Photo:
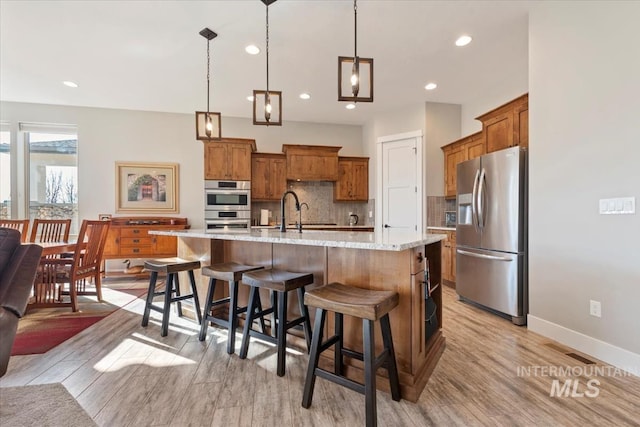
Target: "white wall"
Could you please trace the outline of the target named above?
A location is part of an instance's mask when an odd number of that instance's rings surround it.
[[[530,13],[530,94],[529,103],[530,125],[530,231],[530,319],[530,328],[613,364],[640,371],[640,215],[598,215],[599,198],[635,196],[638,209],[640,200],[640,135],[638,121],[640,114],[640,66],[638,22],[640,2],[536,2]],[[589,299],[602,302],[602,318],[589,316]]]
[[[78,146],[79,218],[96,218],[101,213],[115,213],[115,161],[152,162],[170,162],[179,164],[179,198],[180,212],[174,216],[187,217],[193,228],[202,228],[204,207],[203,192],[204,160],[202,142],[195,140],[194,115],[108,109],[2,102],[0,106],[1,120],[9,123],[14,132],[19,122],[76,124],[78,128]],[[339,155],[363,155],[361,126],[355,126],[290,122],[284,122],[282,127],[253,126],[250,119],[230,118],[222,116],[222,136],[254,138],[259,151],[270,152],[281,152],[281,144],[338,145],[343,147]]]
[[[460,138],[461,134],[461,106],[457,104],[431,103],[426,103],[425,108],[425,146],[426,166],[425,177],[426,181],[425,194],[428,196],[444,196],[444,156],[441,147],[450,143]]]

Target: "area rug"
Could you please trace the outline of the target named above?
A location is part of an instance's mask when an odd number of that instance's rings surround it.
[[[43,427],[88,427],[97,425],[61,383],[54,383],[53,384],[33,385],[14,387],[0,388],[0,425],[15,427],[30,427],[34,426]]]
[[[12,356],[44,353],[70,338],[146,293],[146,288],[120,289],[111,289],[103,286],[103,302],[99,304],[94,297],[80,297],[79,304],[79,311],[74,313],[68,307],[39,309],[30,310],[20,321],[11,354]]]

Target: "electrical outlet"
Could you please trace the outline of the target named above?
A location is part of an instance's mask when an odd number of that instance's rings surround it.
[[[590,315],[601,318],[601,305],[600,301],[590,300]]]

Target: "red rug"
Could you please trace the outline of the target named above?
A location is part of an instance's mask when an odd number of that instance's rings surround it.
[[[96,323],[146,293],[146,289],[116,289],[117,293],[107,293],[103,287],[105,302],[101,303],[95,302],[95,300],[80,304],[81,311],[74,313],[67,309],[58,308],[51,310],[45,309],[29,311],[25,317],[20,320],[18,331],[12,349],[11,356],[37,354],[45,353],[51,349],[79,333],[83,330]]]
[[[27,330],[17,335],[12,348],[11,356],[18,355],[41,354],[46,352],[52,348],[72,337],[83,330],[106,317],[106,316],[77,317],[77,318],[56,318],[37,322],[33,330]]]

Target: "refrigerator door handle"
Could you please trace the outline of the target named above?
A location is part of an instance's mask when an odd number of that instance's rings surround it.
[[[484,198],[485,176],[486,172],[483,167],[478,180],[477,205],[478,213],[477,212],[478,220],[478,227],[482,230],[485,224],[484,205]]]
[[[457,249],[457,253],[464,255],[485,259],[487,259],[499,261],[504,261],[509,262],[513,261],[513,259],[508,257],[502,257],[483,254],[480,254],[459,249]]]
[[[475,174],[472,195],[471,207],[472,211],[472,221],[474,225],[476,232],[479,232],[478,217],[477,195],[479,178],[480,174],[480,170],[478,169]]]

